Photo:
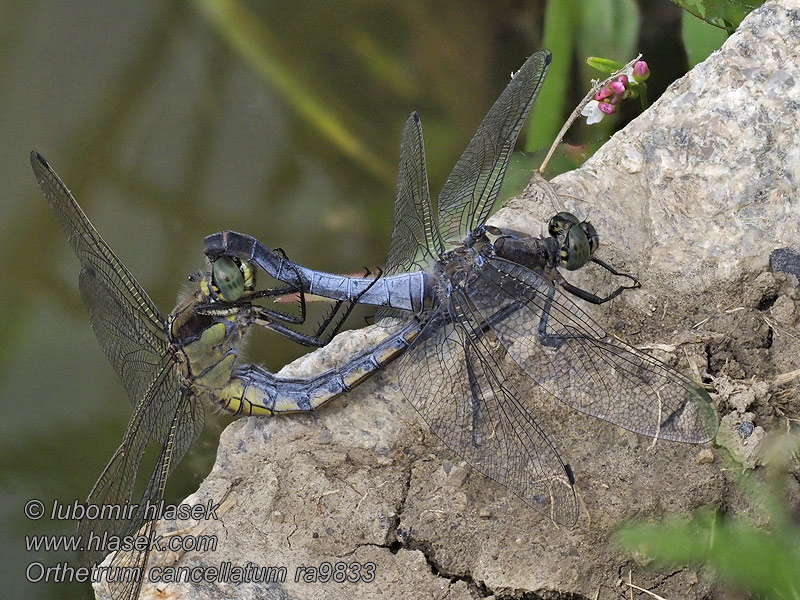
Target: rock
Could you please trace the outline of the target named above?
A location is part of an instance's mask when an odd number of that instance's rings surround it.
[[[725,402],[736,411],[740,413],[745,413],[753,404],[758,403],[763,404],[768,399],[769,391],[769,384],[764,381],[739,381],[733,380],[728,376],[723,374],[713,380],[718,399]]]
[[[770,254],[769,264],[771,271],[779,271],[792,274],[800,278],[800,251],[793,248],[778,248]]]
[[[797,308],[794,300],[787,295],[781,295],[776,300],[770,311],[770,313],[779,325],[791,328],[795,325],[797,318]]]
[[[763,463],[765,448],[764,444],[766,433],[762,427],[754,425],[754,416],[751,412],[742,414],[734,411],[722,418],[716,440],[717,444],[727,449],[735,461],[747,468],[752,469]]]
[[[696,461],[697,465],[709,464],[713,463],[715,459],[714,454],[712,450],[708,448],[704,448],[697,454]]]

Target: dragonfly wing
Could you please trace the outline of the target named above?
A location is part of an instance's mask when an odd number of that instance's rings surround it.
[[[87,306],[93,330],[104,352],[120,377],[131,402],[135,406],[147,388],[151,385],[158,367],[169,351],[166,336],[153,329],[150,323],[142,319],[142,314],[131,307],[124,299],[114,293],[107,278],[91,267],[84,267],[79,276],[79,286],[84,302]]]
[[[443,240],[449,244],[461,242],[469,233],[485,223],[499,192],[512,151],[521,128],[541,88],[551,61],[551,54],[547,51],[540,51],[531,56],[516,74],[489,111],[450,174],[439,196],[438,207],[438,224]]]
[[[181,385],[174,358],[169,349],[166,321],[148,295],[93,227],[64,184],[41,156],[32,152],[31,163],[38,183],[59,220],[82,266],[79,282],[82,295],[89,310],[91,323],[101,346],[122,380],[134,408],[121,444],[107,465],[90,493],[87,504],[108,507],[129,507],[143,455],[150,437],[161,445],[161,453],[132,519],[113,518],[80,521],[79,531],[85,543],[91,532],[102,538],[104,533],[117,536],[149,534],[155,525],[145,517],[146,506],[160,503],[168,474],[180,461],[202,430],[204,423],[203,407]],[[114,599],[134,600],[138,595],[141,580],[109,582]],[[143,572],[149,548],[141,552],[117,553],[111,564],[140,567],[139,573]],[[101,561],[108,549],[96,548],[85,553],[89,564]]]
[[[414,112],[407,120],[403,130],[395,204],[393,232],[385,270],[388,275],[426,269],[442,253],[443,247],[433,220],[426,168],[425,153],[421,124],[418,114]]]
[[[181,391],[174,365],[165,365],[152,387],[131,417],[121,445],[114,454],[90,493],[87,503],[105,506],[138,506],[130,519],[83,520],[79,525],[79,533],[84,541],[90,533],[102,537],[104,533],[116,536],[141,536],[151,534],[154,524],[148,518],[145,507],[159,504],[162,499],[167,476],[180,462],[188,449],[201,433],[204,423],[204,409],[188,390]],[[155,428],[166,431],[165,439],[160,442],[161,451],[138,505],[131,505],[140,464],[146,448],[150,430]],[[146,551],[118,552],[112,560],[112,566],[137,567],[142,574],[148,557]],[[134,600],[137,596],[140,583],[135,581],[108,582],[114,599]],[[101,561],[109,550],[100,548],[86,554],[87,564]]]
[[[518,264],[500,259],[490,259],[481,270],[481,275],[470,288],[470,298],[515,362],[537,383],[550,393],[575,409],[641,434],[675,441],[699,443],[711,440],[717,429],[717,417],[709,395],[701,387],[660,361],[610,336],[569,298],[537,273]]]
[[[401,144],[392,236],[385,271],[385,275],[390,275],[427,269],[443,251],[443,245],[433,218],[426,168],[425,153],[421,124],[417,112],[410,115],[404,126]],[[376,321],[384,327],[392,327],[409,316],[407,312],[387,307],[380,307],[376,314]]]
[[[142,287],[117,257],[89,221],[69,191],[45,160],[39,154],[31,153],[31,162],[37,181],[57,217],[81,263],[80,289],[88,308],[93,329],[102,348],[122,380],[131,401],[135,405],[154,380],[169,346],[166,330],[166,321]]]
[[[163,445],[146,488],[139,503],[139,509],[128,524],[125,535],[153,537],[156,521],[144,510],[150,506],[159,506],[162,500],[168,476],[181,461],[189,448],[201,433],[204,425],[204,414],[202,404],[186,390],[176,405],[172,404],[172,412],[168,438]],[[111,562],[111,567],[135,567],[142,576],[139,581],[122,581],[108,582],[112,597],[116,600],[136,600],[145,577],[150,545],[142,549],[134,549],[129,551],[117,552]]]
[[[170,410],[174,413],[180,401],[181,393],[175,365],[165,357],[161,369],[152,386],[144,396],[130,417],[122,442],[99,477],[88,497],[87,503],[95,505],[126,505],[132,497],[140,464],[152,431]],[[79,533],[86,538],[90,531],[98,535],[100,530],[115,535],[124,535],[127,531],[128,525],[126,520],[114,519],[83,521],[79,524]],[[98,552],[87,553],[87,557],[91,562],[101,560],[106,553],[101,548]],[[166,431],[170,430],[168,426],[162,427]]]
[[[561,524],[570,527],[577,521],[577,504],[571,476],[554,447],[532,414],[525,402],[501,370],[501,360],[505,352],[490,333],[481,332],[466,303],[454,300],[454,311],[463,315],[462,320],[453,324],[429,323],[420,335],[419,342],[412,346],[400,360],[399,375],[400,386],[405,396],[431,428],[451,450],[468,462],[473,468],[508,488],[533,508]]]

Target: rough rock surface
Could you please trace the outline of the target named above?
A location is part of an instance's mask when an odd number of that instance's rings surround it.
[[[704,569],[660,570],[640,565],[613,544],[610,533],[624,520],[636,517],[656,519],[707,505],[749,511],[736,489],[727,450],[653,441],[585,416],[542,397],[540,420],[576,473],[582,515],[574,530],[560,528],[454,458],[403,400],[392,367],[312,416],[239,420],[224,432],[214,470],[189,502],[224,501],[218,521],[159,523],[159,532],[189,528],[188,533],[218,536],[217,551],[153,555],[151,564],[194,567],[226,564],[286,567],[285,580],[266,585],[222,583],[145,585],[143,598],[570,598],[628,598],[624,579],[668,598],[711,598],[717,593],[713,576]],[[795,195],[800,173],[800,57],[800,5],[770,1],[752,14],[720,50],[674,85],[649,110],[618,134],[581,168],[554,181],[568,209],[590,218],[602,236],[601,258],[640,278],[643,288],[588,312],[608,329],[689,374],[720,383],[716,400],[720,415],[756,457],[753,445],[798,417],[798,397],[793,388],[800,368],[797,278],[766,271],[770,253],[778,247],[800,247],[800,206]],[[328,346],[285,368],[281,375],[314,375],[365,347],[381,333],[367,330],[342,334]],[[493,222],[538,234],[554,207],[536,201],[533,187],[499,213]],[[336,583],[335,563],[361,564],[361,575],[371,581]],[[612,289],[617,284],[605,274],[591,273],[569,279],[592,289]],[[740,428],[743,419],[767,434],[755,436]],[[323,583],[327,563],[333,568]]]

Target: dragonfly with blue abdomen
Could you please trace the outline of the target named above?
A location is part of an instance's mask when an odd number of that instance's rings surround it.
[[[696,443],[710,441],[716,429],[717,416],[706,391],[665,364],[610,336],[563,292],[598,305],[639,284],[635,279],[602,298],[568,283],[557,269],[576,270],[591,262],[622,276],[594,255],[600,240],[593,226],[561,211],[550,220],[547,237],[535,237],[485,225],[497,197],[516,138],[544,80],[551,58],[547,51],[530,56],[486,115],[439,194],[436,220],[429,195],[421,123],[416,113],[408,119],[403,132],[392,238],[384,277],[375,282],[316,271],[291,262],[249,235],[228,231],[206,237],[205,250],[210,259],[226,256],[250,261],[274,277],[310,293],[333,299],[379,305],[379,323],[416,334],[396,366],[399,385],[404,395],[443,442],[477,470],[506,486],[526,503],[561,524],[572,526],[578,517],[573,474],[535,417],[536,409],[505,373],[507,356],[540,387],[577,410],[641,434],[660,439]]]

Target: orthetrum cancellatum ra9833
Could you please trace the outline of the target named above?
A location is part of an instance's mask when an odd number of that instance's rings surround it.
[[[563,292],[598,305],[639,284],[593,256],[600,239],[591,224],[561,211],[550,220],[548,237],[535,237],[484,225],[498,194],[517,135],[540,89],[552,57],[545,51],[530,56],[489,111],[449,176],[439,196],[436,220],[429,195],[420,117],[412,113],[403,132],[392,238],[384,276],[375,282],[321,272],[298,266],[249,235],[226,231],[207,237],[205,250],[210,259],[226,256],[254,263],[275,278],[310,293],[334,299],[379,305],[378,320],[408,346],[397,364],[399,385],[405,396],[443,442],[478,471],[506,486],[526,503],[559,523],[572,527],[578,516],[573,473],[535,418],[536,406],[505,376],[506,356],[538,386],[573,408],[638,433],[659,439],[695,443],[710,441],[717,428],[717,416],[707,391],[665,364],[610,336]],[[634,282],[602,298],[568,283],[557,269],[575,270],[591,262]]]
[[[298,291],[294,286],[256,291],[255,268],[248,262],[223,256],[213,260],[210,271],[190,277],[197,289],[165,317],[85,216],[74,198],[43,157],[34,152],[31,161],[35,177],[80,261],[79,288],[89,311],[91,325],[101,346],[122,381],[134,408],[121,443],[88,495],[87,504],[108,509],[111,517],[80,521],[79,534],[86,541],[90,532],[100,539],[129,537],[144,540],[154,537],[154,522],[146,513],[146,507],[160,505],[168,475],[177,466],[204,426],[204,403],[218,406],[232,414],[259,415],[310,411],[354,385],[409,344],[397,335],[355,357],[345,367],[323,373],[309,380],[280,379],[258,366],[237,364],[237,352],[248,329],[257,322],[307,345],[321,345],[319,337],[302,335],[288,326],[302,322],[304,311],[298,316],[273,311],[254,303],[259,298]],[[111,561],[109,574],[125,572],[128,578],[107,582],[114,599],[131,600],[137,597],[144,577],[150,544],[144,544],[144,549],[117,552]],[[140,481],[141,496],[134,499],[139,466],[150,439],[160,450],[156,463],[146,482]],[[102,547],[81,556],[88,567],[103,560],[106,553]],[[112,509],[131,505],[132,498],[138,509],[124,518],[116,518]]]

